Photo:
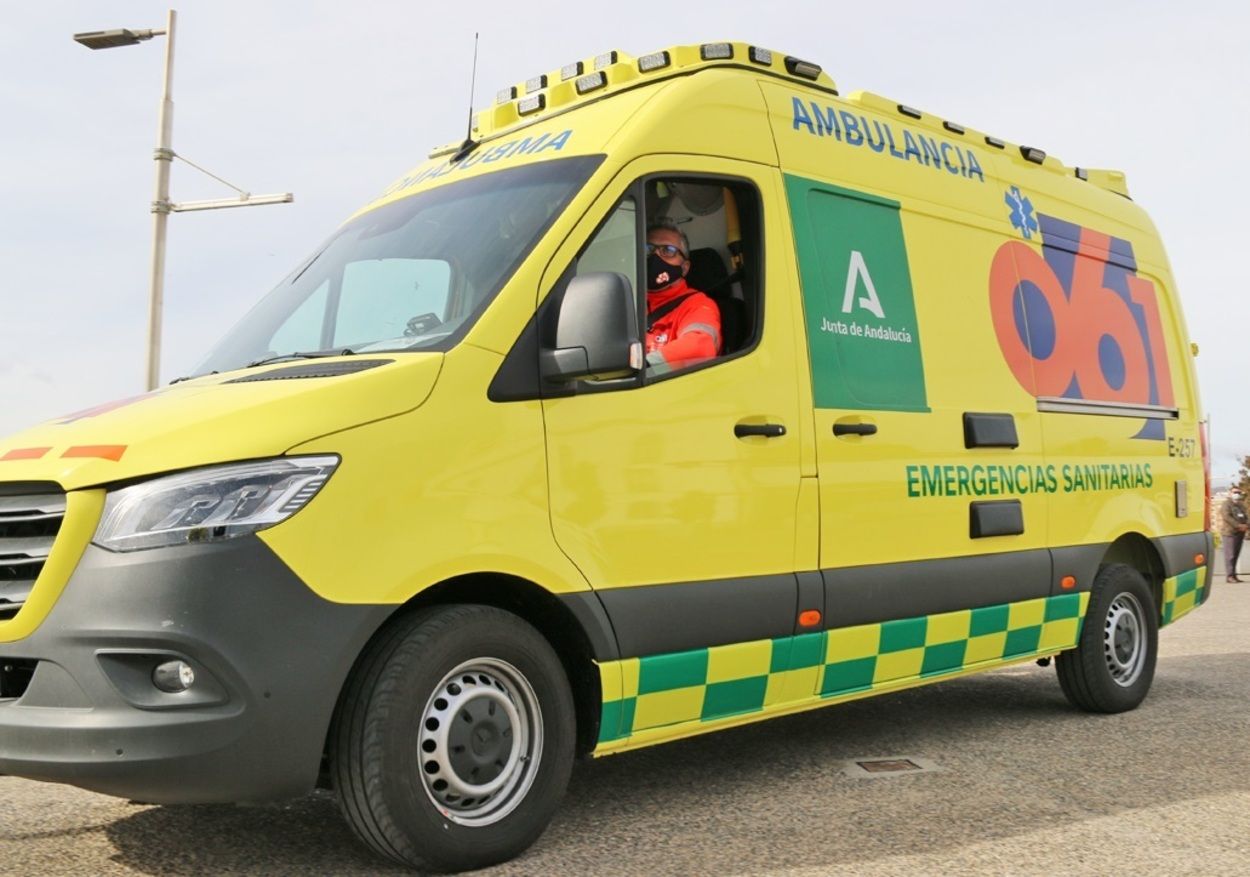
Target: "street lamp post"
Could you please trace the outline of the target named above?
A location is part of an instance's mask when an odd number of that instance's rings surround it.
[[[173,157],[172,146],[173,103],[171,95],[171,86],[175,40],[176,10],[169,9],[167,13],[165,53],[161,102],[159,107],[157,145],[153,155],[156,164],[154,201],[151,206],[153,217],[153,240],[150,271],[149,319],[146,389],[150,391],[159,385],[160,354],[163,319],[163,294],[170,177]]]
[[[178,157],[172,147],[173,104],[171,90],[177,12],[169,9],[165,29],[118,29],[74,34],[73,40],[93,50],[132,45],[162,35],[166,37],[162,92],[159,110],[157,142],[153,157],[156,162],[155,191],[151,207],[153,218],[153,238],[150,271],[149,320],[146,387],[149,391],[158,387],[163,309],[163,294],[166,247],[167,221],[169,213],[292,202],[292,193],[260,196],[253,196],[193,164],[196,168],[239,192],[239,198],[177,203],[170,201],[170,173],[173,160]]]

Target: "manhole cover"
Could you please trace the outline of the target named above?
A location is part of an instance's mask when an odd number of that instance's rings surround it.
[[[935,764],[927,759],[910,756],[889,756],[891,757],[855,759],[844,763],[843,774],[855,778],[877,778],[891,776],[910,775],[941,770]]]
[[[895,760],[877,760],[856,762],[860,768],[871,773],[906,771],[923,770],[920,766],[908,759],[897,759]]]

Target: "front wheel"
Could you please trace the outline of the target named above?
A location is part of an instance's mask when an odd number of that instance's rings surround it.
[[[1131,710],[1143,701],[1152,683],[1157,658],[1158,612],[1149,586],[1138,571],[1126,565],[1118,564],[1103,567],[1094,581],[1077,648],[1060,654],[1056,660],[1057,674],[1064,694],[1074,706],[1091,712],[1113,713]]]
[[[330,751],[331,771],[341,808],[359,838],[383,855],[418,869],[452,871],[484,867],[513,857],[529,846],[546,827],[568,784],[575,744],[574,704],[564,669],[550,645],[535,629],[513,614],[484,605],[431,608],[405,618],[380,635],[351,676],[336,716]]]

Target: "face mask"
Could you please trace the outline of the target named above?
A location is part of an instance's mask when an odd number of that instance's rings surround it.
[[[664,261],[657,253],[653,253],[647,257],[647,266],[648,288],[652,290],[658,290],[668,286],[684,276],[681,263],[675,266]]]

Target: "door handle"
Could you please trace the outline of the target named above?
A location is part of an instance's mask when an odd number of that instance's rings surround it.
[[[875,435],[877,432],[877,425],[869,423],[835,423],[832,428],[834,436],[854,435],[865,436]]]
[[[734,427],[734,433],[736,437],[741,438],[756,436],[771,438],[784,436],[786,432],[784,425],[771,423],[759,424],[738,423]]]

